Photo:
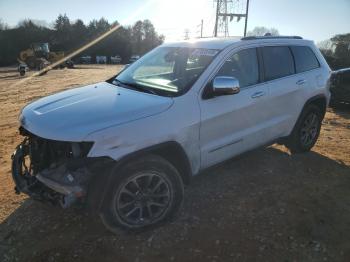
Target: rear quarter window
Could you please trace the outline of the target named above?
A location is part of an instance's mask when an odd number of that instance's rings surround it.
[[[306,46],[291,46],[291,49],[295,60],[296,72],[299,73],[311,70],[320,67],[320,64],[311,48]]]
[[[287,76],[294,74],[294,64],[293,57],[290,50],[288,46],[268,46],[262,48],[262,53],[264,64],[264,69],[265,81],[267,81]]]

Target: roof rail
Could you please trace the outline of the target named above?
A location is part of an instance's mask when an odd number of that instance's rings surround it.
[[[298,36],[247,36],[249,37],[244,37],[240,39],[243,40],[249,40],[266,39],[303,39],[302,37]]]

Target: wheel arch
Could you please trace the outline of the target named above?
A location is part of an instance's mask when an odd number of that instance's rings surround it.
[[[322,116],[322,119],[325,115],[327,106],[327,99],[325,95],[321,94],[319,94],[308,99],[304,104],[304,105],[300,111],[294,124],[292,129],[290,131],[289,135],[285,137],[280,138],[278,141],[278,143],[283,144],[285,144],[288,139],[288,138],[292,133],[296,126],[300,118],[307,106],[311,105],[315,105],[320,108]]]
[[[311,145],[310,147],[303,147],[300,143],[297,137],[297,133],[299,133],[298,129],[299,130],[304,113],[307,112],[308,107],[312,105],[312,106],[317,107],[320,111],[321,115],[320,124],[321,124],[326,112],[327,104],[327,99],[325,95],[321,94],[312,97],[307,100],[304,105],[301,111],[300,112],[298,117],[289,136],[282,138],[281,142],[286,145],[286,146],[291,152],[292,153],[296,153],[307,152],[313,147],[317,140],[317,138],[319,134],[319,130],[315,140]]]
[[[111,159],[105,166],[106,171],[101,174],[94,176],[93,180],[90,181],[89,185],[92,184],[88,193],[87,200],[87,205],[90,212],[94,214],[104,207],[105,200],[106,194],[113,179],[113,175],[109,172],[107,170],[111,168],[121,168],[128,163],[134,159],[136,159],[146,155],[154,154],[159,156],[170,162],[178,171],[185,185],[189,184],[192,176],[192,172],[191,165],[190,161],[185,151],[181,145],[177,142],[173,141],[168,141],[139,150],[135,152],[129,154],[116,161]]]
[[[168,141],[139,150],[123,157],[116,162],[121,166],[134,159],[148,154],[154,154],[164,158],[164,159],[168,161],[177,169],[180,174],[184,184],[188,184],[192,175],[191,163],[184,149],[178,142],[174,141]]]
[[[326,112],[327,104],[327,100],[325,95],[321,94],[320,94],[318,95],[317,95],[308,99],[304,105],[302,111],[301,111],[302,113],[307,106],[312,104],[315,105],[320,108],[323,118]]]

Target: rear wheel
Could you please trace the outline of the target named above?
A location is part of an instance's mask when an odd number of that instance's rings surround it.
[[[319,108],[315,105],[309,105],[304,109],[295,126],[290,136],[287,141],[286,145],[292,153],[298,153],[310,151],[316,142],[318,138],[320,132],[323,116]]]
[[[155,225],[172,217],[177,211],[181,205],[184,193],[183,182],[177,170],[166,160],[158,156],[151,155],[131,162],[119,170],[113,170],[115,177],[107,196],[106,207],[101,216],[103,222],[109,230],[115,231],[116,227],[121,227],[125,229],[140,229]]]

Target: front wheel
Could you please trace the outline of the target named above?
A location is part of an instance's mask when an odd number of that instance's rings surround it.
[[[155,225],[172,217],[178,210],[183,200],[184,190],[183,182],[177,170],[168,161],[158,156],[150,155],[130,162],[119,170],[112,170],[113,182],[108,193],[106,201],[106,207],[101,215],[102,221],[108,229],[115,231],[116,227],[121,227],[125,229],[140,229]]]
[[[287,141],[286,145],[292,153],[297,153],[306,152],[310,151],[315,144],[318,138],[320,132],[323,116],[318,106],[313,105],[309,105],[304,109],[299,118],[290,136]]]

